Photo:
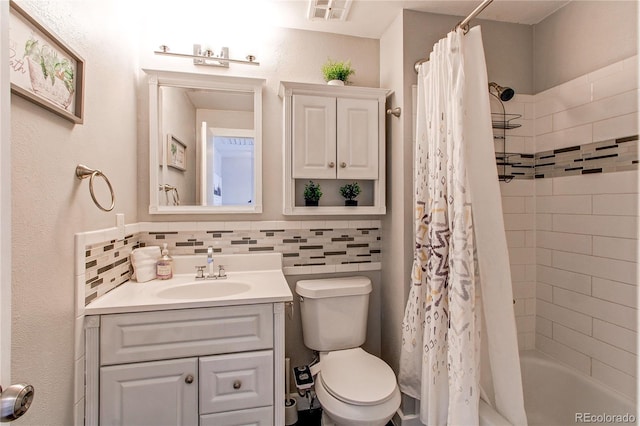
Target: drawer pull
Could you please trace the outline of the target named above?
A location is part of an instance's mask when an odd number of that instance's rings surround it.
[[[190,384],[192,384],[194,380],[194,376],[190,374],[188,375],[187,375],[185,379],[185,383]]]
[[[341,162],[340,165],[341,168],[346,168],[347,166],[348,165],[344,162]]]
[[[233,388],[236,390],[240,389],[242,384],[240,380],[237,380],[233,382]]]
[[[335,167],[335,163],[333,162],[331,162],[328,164],[329,168],[333,168]]]

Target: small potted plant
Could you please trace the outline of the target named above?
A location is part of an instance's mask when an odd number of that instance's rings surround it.
[[[324,76],[325,80],[330,85],[340,85],[349,84],[348,80],[351,75],[356,73],[353,69],[352,70],[350,60],[344,61],[333,61],[329,58],[326,63],[322,67],[322,72]]]
[[[346,184],[340,188],[340,193],[345,199],[345,206],[357,206],[358,201],[354,199],[360,194],[361,190],[359,183],[356,182],[352,183]]]
[[[315,183],[310,180],[308,184],[305,184],[304,192],[305,206],[318,206],[318,202],[323,194],[320,189],[320,185]]]

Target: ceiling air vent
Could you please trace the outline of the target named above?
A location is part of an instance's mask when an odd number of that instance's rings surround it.
[[[308,20],[346,21],[352,1],[353,0],[310,0],[310,5],[308,15]]]

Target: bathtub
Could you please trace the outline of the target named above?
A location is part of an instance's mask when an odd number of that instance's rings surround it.
[[[637,413],[634,401],[579,372],[565,366],[538,351],[525,351],[520,353],[525,405],[529,426],[554,426],[577,425],[583,423],[602,425],[625,424],[637,424]],[[511,424],[483,401],[480,401],[480,426],[506,426]]]

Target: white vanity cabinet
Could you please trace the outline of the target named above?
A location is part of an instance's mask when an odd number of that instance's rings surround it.
[[[269,425],[284,424],[284,403],[284,370],[284,303],[263,303],[259,304],[96,315],[88,316],[85,321],[86,339],[86,376],[87,398],[85,424],[114,425]]]
[[[389,91],[385,89],[345,86],[339,86],[286,82],[281,82],[280,95],[283,99],[284,113],[284,198],[283,213],[288,215],[333,214],[385,214],[385,102]],[[339,186],[356,181],[361,185],[364,195],[359,199],[366,199],[357,207],[346,207],[337,194]],[[306,208],[300,200],[304,185],[310,180],[320,183],[324,194],[319,207]]]

